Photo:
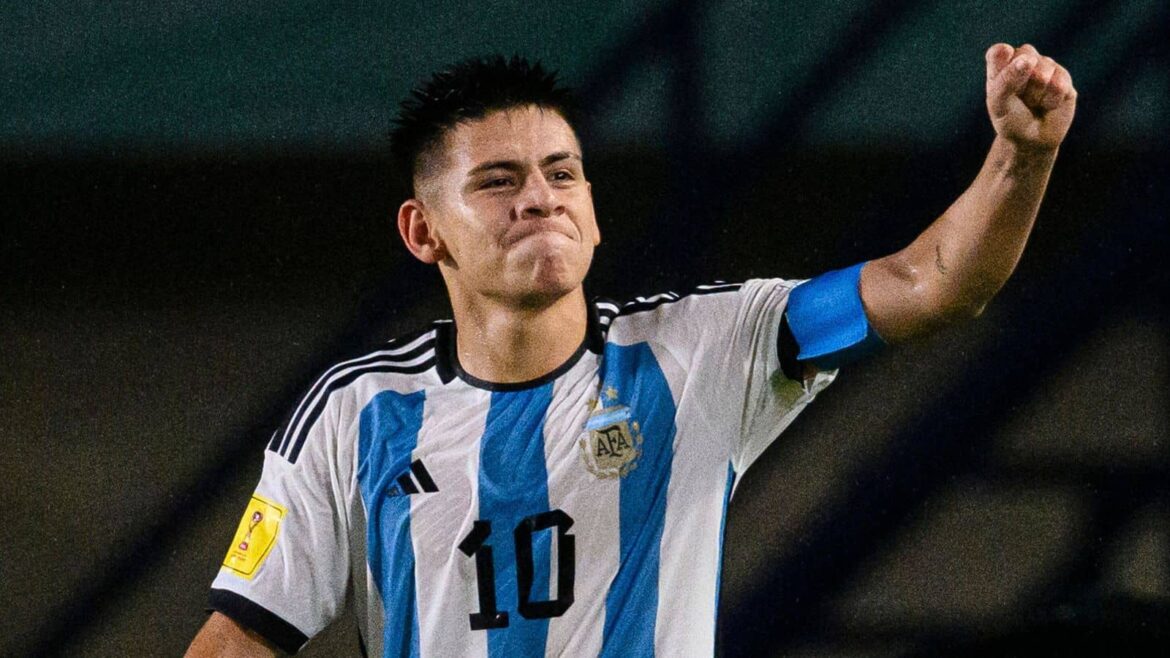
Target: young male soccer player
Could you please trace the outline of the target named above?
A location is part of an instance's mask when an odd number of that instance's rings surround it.
[[[188,655],[271,655],[273,646],[293,653],[329,622],[351,594],[365,645],[376,656],[711,655],[713,648],[723,522],[733,483],[845,364],[882,342],[899,342],[979,312],[1010,275],[1021,255],[1057,152],[1074,114],[1076,94],[1067,71],[1029,46],[996,45],[987,50],[986,99],[996,135],[986,162],[970,188],[912,244],[895,254],[799,284],[775,279],[709,286],[622,303],[585,300],[581,285],[600,237],[567,96],[541,68],[502,58],[472,61],[437,75],[404,105],[394,151],[413,174],[413,195],[398,210],[398,228],[412,255],[439,268],[449,294],[455,321],[444,321],[328,370],[317,382],[268,444],[263,474],[212,587],[210,616]]]

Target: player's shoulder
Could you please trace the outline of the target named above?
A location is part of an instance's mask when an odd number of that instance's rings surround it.
[[[316,377],[270,439],[268,449],[281,455],[291,462],[295,461],[310,432],[330,405],[349,397],[368,397],[379,390],[394,390],[405,394],[424,389],[438,379],[435,374],[439,337],[450,320],[442,320],[398,336],[373,347],[354,351],[334,363]]]
[[[716,307],[728,303],[735,303],[737,297],[773,291],[786,292],[800,282],[781,279],[749,279],[741,282],[717,281],[680,288],[681,292],[669,291],[646,295],[638,295],[622,302],[609,297],[596,297],[593,301],[599,315],[606,324],[621,318],[632,318],[667,315]]]
[[[619,301],[609,298],[596,298],[594,302],[600,314],[613,318],[651,312],[658,310],[665,306],[679,302],[690,297],[735,292],[745,284],[717,281],[713,283],[696,285],[686,288],[682,288],[682,292],[670,290],[653,294],[634,296],[630,299]]]
[[[711,306],[703,302],[721,298],[726,303],[745,284],[717,281],[712,283],[695,285],[651,294],[636,295],[624,300],[602,297],[594,298],[593,303],[599,322],[609,339],[621,342],[652,339],[663,331],[668,331],[672,325],[697,319],[705,315],[704,307]]]
[[[438,320],[370,347],[352,352],[332,365],[319,377],[317,385],[335,388],[346,386],[364,375],[379,374],[409,376],[422,374],[433,368],[436,363],[439,337],[451,320]]]
[[[607,298],[595,298],[594,303],[600,323],[605,327],[610,338],[619,342],[651,340],[677,334],[689,336],[712,329],[731,326],[738,320],[744,319],[753,307],[764,308],[770,306],[769,302],[784,298],[796,282],[780,279],[750,279],[740,282],[718,281],[681,288],[681,292],[671,291],[648,295],[638,295],[626,301],[617,301]]]

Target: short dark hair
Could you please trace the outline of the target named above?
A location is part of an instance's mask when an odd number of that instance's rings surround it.
[[[391,134],[391,151],[397,175],[403,180],[405,190],[412,194],[414,179],[420,172],[423,161],[440,142],[447,131],[462,122],[482,118],[491,112],[530,105],[556,110],[572,127],[577,108],[571,90],[559,84],[556,71],[547,71],[538,60],[534,64],[516,54],[509,59],[499,55],[467,59],[432,75],[430,79],[418,85],[402,103]]]

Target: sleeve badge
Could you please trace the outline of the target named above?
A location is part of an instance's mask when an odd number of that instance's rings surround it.
[[[280,524],[287,512],[286,508],[254,493],[241,520],[223,563],[223,567],[243,578],[251,580],[265,560],[276,542]]]

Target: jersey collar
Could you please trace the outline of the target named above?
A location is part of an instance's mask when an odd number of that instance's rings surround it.
[[[606,339],[605,327],[599,320],[597,308],[593,302],[586,303],[587,323],[585,336],[581,344],[565,362],[552,371],[538,378],[523,382],[502,383],[492,382],[480,379],[466,372],[459,362],[456,347],[456,329],[454,321],[448,320],[435,323],[436,337],[436,369],[443,384],[448,384],[457,377],[472,386],[492,391],[517,391],[541,386],[561,376],[575,365],[586,351],[599,355],[603,353]]]

